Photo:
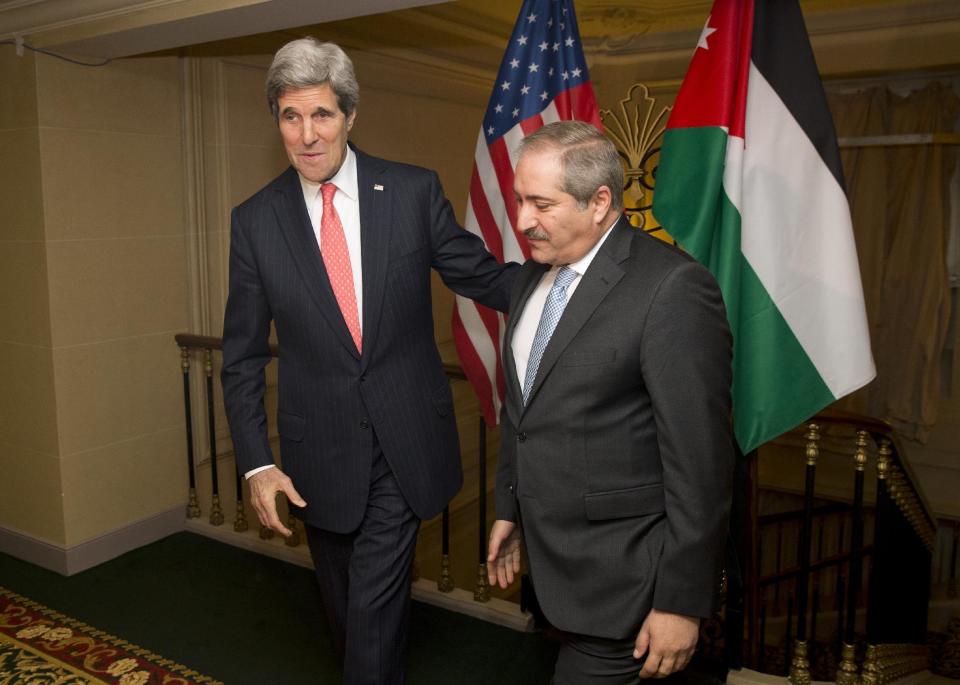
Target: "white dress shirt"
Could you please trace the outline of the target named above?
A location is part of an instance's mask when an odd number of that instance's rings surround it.
[[[334,194],[333,203],[341,222],[344,232],[350,259],[361,331],[363,330],[363,303],[359,201],[356,156],[353,150],[347,147],[345,158],[339,170],[328,182],[336,185],[338,191]],[[305,202],[319,249],[322,251],[320,231],[323,209],[323,200],[320,190],[321,184],[309,181],[300,176],[300,180]],[[249,479],[252,475],[275,466],[271,464],[253,469],[245,473],[245,478]]]
[[[530,352],[548,294],[553,285],[561,265],[554,265],[545,273],[529,298],[519,318],[511,343],[517,374],[521,388],[524,384]],[[566,300],[568,304],[584,274],[600,248],[605,241],[616,222],[615,221],[586,255],[578,261],[567,266],[576,272],[576,276],[566,290]]]
[[[353,150],[347,147],[345,159],[337,173],[326,182],[335,184],[337,189],[333,199],[334,206],[342,224],[348,249],[354,285],[361,332],[363,328],[363,313],[361,247],[358,184],[356,156]],[[308,181],[301,176],[300,180],[306,205],[319,248],[322,252],[320,231],[323,209],[323,200],[320,190],[321,184]]]

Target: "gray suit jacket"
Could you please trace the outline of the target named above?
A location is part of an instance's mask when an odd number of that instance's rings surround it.
[[[293,512],[314,526],[337,532],[350,532],[358,526],[366,506],[375,438],[389,464],[411,509],[423,520],[437,515],[462,484],[458,439],[450,387],[434,340],[430,270],[435,269],[452,290],[501,311],[506,309],[518,264],[501,265],[486,251],[481,240],[458,225],[434,171],[379,159],[357,151],[363,296],[363,353],[357,352],[330,285],[306,208],[297,173],[292,167],[234,210],[232,218],[229,293],[224,320],[222,385],[238,468],[241,473],[272,462],[263,403],[264,367],[271,359],[268,341],[272,321],[279,347],[278,418],[282,466],[309,506]]]
[[[693,616],[709,616],[718,587],[730,504],[734,455],[730,425],[731,339],[719,288],[710,273],[679,250],[630,227],[622,218],[602,245],[571,298],[543,356],[528,404],[524,408],[511,347],[515,326],[528,299],[547,267],[528,260],[512,292],[510,321],[503,344],[507,394],[504,406],[496,489],[497,517],[521,523],[534,590],[545,615],[558,629],[610,639],[633,637],[651,608]]]

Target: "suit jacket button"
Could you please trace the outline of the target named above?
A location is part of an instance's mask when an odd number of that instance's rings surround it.
[[[522,443],[526,441],[527,437],[525,432],[520,432],[517,436],[517,441]]]
[[[360,428],[362,429],[366,429],[370,426],[368,420],[364,419],[360,421]]]
[[[514,487],[512,484],[508,486],[508,492],[513,493],[514,491]]]

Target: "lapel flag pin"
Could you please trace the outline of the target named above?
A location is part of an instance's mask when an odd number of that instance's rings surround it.
[[[375,184],[373,187],[375,191],[383,191],[384,189],[383,185],[379,184]]]

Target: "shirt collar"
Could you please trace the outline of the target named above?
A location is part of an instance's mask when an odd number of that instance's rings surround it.
[[[352,148],[347,146],[344,160],[336,174],[327,181],[336,185],[339,193],[343,194],[352,201],[358,201],[358,185],[356,156]],[[299,177],[304,197],[314,201],[320,193],[321,184],[309,181],[300,176]]]
[[[603,235],[585,256],[576,262],[566,265],[571,269],[575,271],[581,276],[585,273],[590,264],[620,218],[619,215],[605,232]]]

